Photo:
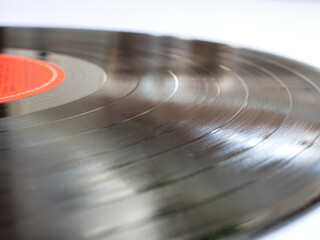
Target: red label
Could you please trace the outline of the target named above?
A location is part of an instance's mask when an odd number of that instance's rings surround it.
[[[6,54],[0,54],[0,102],[5,102],[22,98],[44,92],[56,86],[63,81],[65,75],[63,70],[55,65],[51,63],[41,60],[26,57],[10,55]]]

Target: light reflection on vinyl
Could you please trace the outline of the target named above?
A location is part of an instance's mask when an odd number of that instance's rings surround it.
[[[320,195],[320,138],[320,74],[318,70],[283,58],[246,49],[240,49],[213,43],[127,33],[79,30],[0,28],[0,45],[2,53],[38,58],[55,64],[65,71],[65,80],[58,86],[40,94],[0,104],[0,239],[144,239],[148,240],[177,239],[234,239],[251,237],[304,208]]]

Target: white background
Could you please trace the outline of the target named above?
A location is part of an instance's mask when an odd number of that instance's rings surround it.
[[[172,35],[189,39],[199,39],[210,40],[248,47],[274,53],[294,59],[320,68],[320,1],[312,0],[206,0],[120,0],[53,0],[49,1],[41,0],[0,0],[0,25],[87,28],[117,30],[136,32],[146,32],[157,35]],[[288,224],[262,237],[263,240],[281,240],[320,239],[320,206]]]

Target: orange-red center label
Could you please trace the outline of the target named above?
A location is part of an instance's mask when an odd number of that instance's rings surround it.
[[[65,75],[63,70],[57,66],[51,63],[45,61],[32,58],[25,57],[5,54],[0,54],[0,102],[5,102],[22,98],[40,93],[48,90],[56,86],[63,81]]]

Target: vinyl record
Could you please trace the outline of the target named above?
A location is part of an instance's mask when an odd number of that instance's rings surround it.
[[[320,126],[320,70],[286,59],[265,53],[215,43],[129,33],[62,29],[18,28],[0,28],[0,239],[46,240],[103,239],[118,240],[129,239],[152,240],[177,239],[234,239],[251,238],[310,205],[320,195],[320,144],[319,140]]]

